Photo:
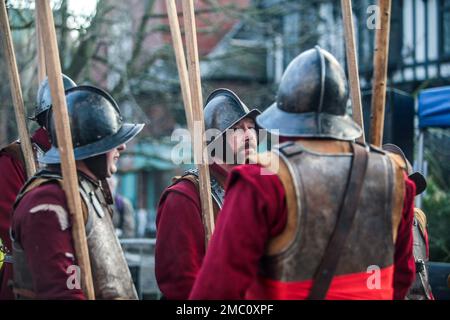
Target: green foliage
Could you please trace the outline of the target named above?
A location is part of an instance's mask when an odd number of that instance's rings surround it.
[[[430,260],[435,261],[450,262],[450,193],[439,188],[437,183],[432,178],[428,180],[428,185],[425,197],[423,202],[424,212],[426,213],[428,222],[428,229],[430,245]]]

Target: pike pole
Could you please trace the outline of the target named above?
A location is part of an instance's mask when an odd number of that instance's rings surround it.
[[[342,13],[342,17],[344,25],[347,62],[351,97],[353,114],[353,119],[362,129],[362,135],[357,140],[358,142],[365,143],[365,138],[363,116],[361,99],[360,86],[356,50],[352,12],[352,4],[351,0],[341,0]]]
[[[390,21],[391,13],[391,0],[379,0],[378,4],[380,9],[380,29],[377,29],[376,33],[374,59],[373,88],[371,106],[372,117],[371,126],[371,143],[377,147],[381,147],[383,139],[385,109],[386,93],[387,71],[388,64],[389,44]]]
[[[174,0],[166,0],[166,4],[169,22],[174,50],[180,82],[181,89],[187,122],[188,128],[190,132],[193,132],[192,107],[191,94],[185,56],[184,53],[183,45],[176,6]]]
[[[36,55],[37,60],[38,80],[38,84],[39,84],[45,79],[46,75],[46,69],[45,62],[44,49],[42,39],[42,34],[41,34],[38,21],[39,21],[39,15],[38,10],[35,10],[35,27],[36,39],[37,57]]]
[[[210,176],[206,151],[206,145],[204,139],[205,134],[202,101],[201,83],[196,32],[194,6],[192,0],[183,0],[182,2],[188,60],[187,60],[189,68],[187,68],[176,7],[174,0],[166,0],[166,4],[174,49],[176,57],[178,71],[180,78],[180,82],[185,109],[189,130],[193,139],[194,162],[196,163],[199,173],[199,183],[203,222],[205,230],[205,246],[207,247],[214,228],[214,219],[212,202],[211,197]],[[196,138],[201,141],[195,141]]]
[[[76,165],[74,157],[72,140],[64,90],[55,29],[52,11],[48,0],[36,0],[36,9],[38,12],[38,25],[43,42],[47,44],[44,46],[49,84],[53,105],[52,109],[54,113],[56,132],[61,160],[61,165],[63,180],[63,188],[66,196],[71,218],[72,226],[72,233],[77,260],[81,271],[81,280],[84,292],[87,299],[91,300],[95,299],[89,255],[86,237],[85,228],[77,179]]]

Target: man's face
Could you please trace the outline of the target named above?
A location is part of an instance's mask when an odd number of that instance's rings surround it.
[[[123,152],[126,148],[126,146],[127,145],[123,144],[117,147],[118,148],[113,149],[106,153],[107,169],[107,177],[111,177],[113,174],[117,172],[117,167],[116,165],[122,151]]]
[[[242,161],[243,160],[247,161],[250,156],[256,154],[257,150],[257,135],[255,123],[251,118],[245,118],[239,122],[230,129],[232,129],[231,133],[227,137],[227,142],[229,147],[233,153],[238,164],[243,164]]]

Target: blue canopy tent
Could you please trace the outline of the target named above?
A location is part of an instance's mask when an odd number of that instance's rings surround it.
[[[431,127],[447,128],[450,127],[450,85],[445,87],[441,87],[424,90],[420,92],[418,100],[418,106],[419,128],[423,129]]]
[[[424,131],[428,128],[450,128],[450,86],[446,86],[444,87],[440,87],[423,90],[419,93],[418,102],[419,136],[419,143],[417,151],[417,170],[424,173]],[[417,206],[421,207],[422,199],[420,195],[417,200]]]

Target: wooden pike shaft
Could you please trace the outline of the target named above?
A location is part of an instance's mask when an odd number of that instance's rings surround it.
[[[342,14],[346,46],[346,52],[348,69],[350,89],[353,113],[353,118],[358,125],[362,128],[362,136],[357,139],[360,142],[365,143],[365,138],[363,116],[361,99],[360,86],[356,50],[353,21],[352,16],[352,5],[351,0],[341,0]]]
[[[45,79],[46,75],[46,71],[45,60],[43,44],[38,21],[39,19],[39,15],[38,10],[35,10],[35,24],[36,42],[37,54],[38,78],[38,82],[39,84]]]
[[[381,17],[380,18],[380,28],[376,32],[374,60],[373,86],[371,106],[372,117],[371,126],[371,143],[377,147],[381,147],[383,139],[385,109],[386,93],[387,73],[389,49],[389,36],[390,28],[391,6],[391,0],[379,0],[378,6],[379,5]]]
[[[58,141],[63,179],[63,186],[66,196],[69,209],[72,219],[72,234],[78,263],[81,270],[81,280],[86,297],[91,300],[95,299],[89,255],[86,237],[85,228],[79,192],[76,165],[73,152],[73,146],[71,136],[70,126],[65,97],[55,29],[54,24],[53,15],[48,0],[36,0],[36,7],[39,19],[38,23],[42,39],[46,45],[44,46],[49,83],[53,105],[53,110],[55,118],[56,133]]]
[[[194,126],[199,128],[200,143],[194,143],[194,158],[199,171],[199,178],[200,194],[203,218],[205,230],[206,245],[208,244],[214,228],[214,219],[211,192],[210,177],[208,161],[206,153],[206,144],[203,138],[205,134],[202,93],[197,41],[194,6],[193,0],[182,0],[183,14],[185,30],[188,68],[190,86],[192,105],[192,118],[194,122]]]
[[[185,55],[184,52],[182,39],[179,24],[177,11],[175,3],[173,0],[166,0],[166,6],[168,15],[169,23],[172,39],[175,55],[180,82],[181,89],[185,110],[186,117],[189,131],[192,133],[194,128],[193,129],[192,116],[192,107],[191,94]]]
[[[20,82],[20,79],[15,55],[13,45],[10,27],[5,2],[4,0],[0,0],[0,24],[5,53],[5,57],[11,86],[11,91],[15,115],[20,141],[21,148],[25,161],[27,178],[33,176],[36,171],[35,162],[30,137],[26,123],[25,110]]]
[[[193,138],[198,137],[201,139],[200,143],[193,141],[194,159],[199,171],[200,189],[200,194],[205,232],[205,241],[207,245],[213,231],[214,225],[214,218],[212,208],[209,170],[205,155],[205,144],[202,137],[204,137],[204,127],[202,101],[200,77],[197,46],[194,11],[192,2],[188,3],[183,2],[183,13],[184,17],[189,66],[189,71],[186,65],[186,61],[178,19],[177,9],[174,0],[166,0],[166,4],[174,49],[175,53],[185,109],[189,130]]]

